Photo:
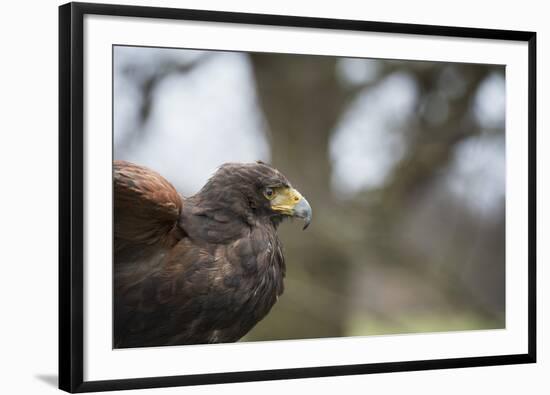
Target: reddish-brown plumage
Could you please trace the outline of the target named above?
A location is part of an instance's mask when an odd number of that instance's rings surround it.
[[[182,200],[175,188],[165,179],[156,172],[125,161],[116,161],[114,165],[114,189],[115,237],[122,242],[137,242],[147,244],[161,243],[166,245],[169,236],[181,212]]]
[[[283,291],[285,266],[282,248],[276,233],[277,226],[288,213],[282,214],[273,210],[264,193],[266,187],[290,188],[290,183],[280,172],[263,163],[223,165],[196,195],[183,199],[171,184],[156,172],[128,162],[117,161],[114,165],[114,347],[129,347],[226,342],[237,341],[266,315]],[[310,217],[309,204],[303,199],[306,205],[308,222]]]

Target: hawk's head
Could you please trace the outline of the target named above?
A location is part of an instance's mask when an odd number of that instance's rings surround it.
[[[309,226],[312,216],[312,211],[308,202],[297,190],[293,188],[289,180],[278,170],[263,162],[259,161],[254,163],[227,163],[218,168],[199,194],[209,199],[211,206],[221,210],[225,210],[245,216],[251,215],[271,218],[272,222],[277,225],[283,219],[287,217],[295,217],[305,220],[304,230]]]

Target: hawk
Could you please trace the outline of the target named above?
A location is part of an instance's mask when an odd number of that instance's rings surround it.
[[[183,198],[169,182],[159,174],[145,167],[123,161],[114,161],[114,348],[236,342],[265,317],[284,290],[285,262],[281,243],[277,235],[277,228],[285,218],[296,217],[305,220],[304,230],[311,221],[312,211],[308,202],[290,183],[282,173],[264,162],[223,164],[194,196]]]

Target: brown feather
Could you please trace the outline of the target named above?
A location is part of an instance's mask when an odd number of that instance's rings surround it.
[[[173,186],[165,179],[157,173],[144,167],[123,161],[114,161],[114,231],[116,254],[131,245],[134,249],[136,245],[147,246],[158,244],[169,246],[173,245],[178,237],[175,229],[182,207],[182,198]]]

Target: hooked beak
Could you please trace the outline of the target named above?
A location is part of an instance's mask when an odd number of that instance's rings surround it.
[[[304,224],[303,231],[310,225],[312,216],[312,210],[310,205],[306,199],[303,196],[300,201],[294,206],[293,212],[293,216],[304,220]]]
[[[310,205],[306,199],[294,188],[289,187],[287,188],[281,188],[276,191],[277,193],[270,203],[273,210],[282,214],[303,219],[305,224],[303,228],[305,230],[311,222],[312,214],[312,210]]]

